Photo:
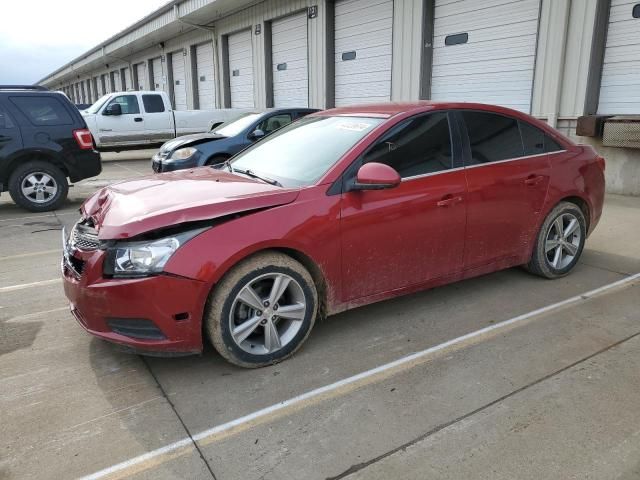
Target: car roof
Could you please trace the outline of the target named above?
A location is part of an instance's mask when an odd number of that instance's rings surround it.
[[[493,105],[479,103],[465,102],[451,102],[423,100],[412,102],[394,102],[376,103],[334,108],[317,113],[314,115],[341,116],[365,116],[383,118],[389,118],[397,115],[409,113],[417,113],[439,109],[473,109],[489,111],[496,113],[501,113],[513,116],[520,117],[529,116],[519,111],[504,107]]]

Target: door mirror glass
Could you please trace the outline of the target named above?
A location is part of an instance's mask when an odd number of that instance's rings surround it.
[[[122,115],[122,109],[120,104],[118,103],[112,103],[105,109],[104,114],[104,115],[108,115],[117,116]]]
[[[260,129],[255,129],[249,136],[249,138],[252,140],[258,140],[266,136],[264,131]]]
[[[349,190],[377,190],[393,188],[397,186],[401,183],[401,178],[398,172],[390,166],[381,163],[373,162],[364,164],[358,171],[355,182],[350,186]]]

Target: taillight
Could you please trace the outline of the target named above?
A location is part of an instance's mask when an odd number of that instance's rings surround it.
[[[90,130],[86,129],[79,129],[72,132],[80,148],[85,150],[89,149],[93,149],[93,138]]]
[[[596,160],[598,164],[598,165],[604,173],[606,167],[606,163],[604,157],[600,156],[598,156]]]

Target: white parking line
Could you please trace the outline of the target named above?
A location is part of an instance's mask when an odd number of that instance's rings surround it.
[[[20,254],[5,256],[0,257],[0,261],[7,260],[22,258],[26,258],[36,256],[56,253],[60,254],[62,253],[61,249],[54,249],[52,250],[39,251],[30,253]]]
[[[640,272],[607,285],[553,304],[532,311],[478,330],[380,366],[333,383],[310,391],[193,435],[193,441],[203,444],[209,443],[224,434],[230,434],[239,429],[267,419],[277,413],[303,407],[308,403],[326,398],[342,390],[355,388],[402,370],[406,370],[425,361],[426,357],[453,347],[458,347],[470,341],[548,312],[583,301],[607,291],[630,284],[640,279]],[[126,470],[140,471],[163,462],[159,457],[167,456],[167,460],[191,451],[194,446],[190,438],[185,438],[168,445],[122,462],[81,478],[81,480],[96,480],[115,475],[127,476]]]
[[[39,317],[43,315],[65,311],[69,311],[69,306],[64,306],[66,307],[61,307],[44,311],[41,311],[28,314],[21,315],[13,317],[6,321],[6,323],[19,323],[23,321],[28,320]]]
[[[20,220],[29,220],[35,218],[55,218],[56,216],[67,215],[72,215],[80,216],[77,210],[69,212],[56,212],[56,215],[51,214],[45,215],[37,215],[21,217],[14,217],[6,219],[0,219],[0,222],[4,222]]]
[[[62,280],[58,278],[59,279],[54,279],[23,284],[15,285],[10,286],[0,287],[0,293],[4,293],[12,291],[20,290],[40,286],[49,285],[57,283]]]

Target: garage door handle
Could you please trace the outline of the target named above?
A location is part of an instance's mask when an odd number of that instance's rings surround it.
[[[143,120],[143,118],[139,117],[134,118],[134,121],[137,122],[142,122]]]
[[[457,196],[447,195],[437,202],[437,206],[440,207],[447,207],[452,206],[463,201],[463,199],[461,196]]]
[[[535,186],[539,184],[544,178],[543,176],[537,175],[536,175],[528,177],[525,181],[525,184],[529,186]]]

